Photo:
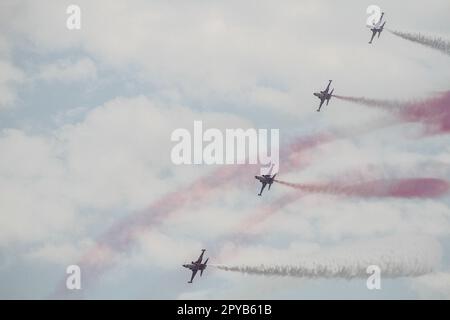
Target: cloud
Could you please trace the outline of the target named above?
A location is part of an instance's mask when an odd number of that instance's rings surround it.
[[[236,107],[258,109],[289,115],[311,115],[308,106],[317,102],[311,93],[329,78],[335,78],[337,93],[352,90],[376,97],[388,94],[398,97],[434,89],[445,80],[445,72],[430,73],[428,68],[417,66],[415,59],[405,59],[401,43],[384,34],[381,50],[368,48],[366,39],[370,36],[364,25],[366,17],[365,6],[354,0],[346,7],[330,2],[303,2],[289,1],[282,7],[270,2],[262,6],[251,2],[244,4],[233,1],[226,4],[212,3],[186,4],[182,2],[166,3],[162,1],[148,2],[137,0],[111,3],[106,1],[80,1],[82,16],[82,30],[70,31],[65,28],[65,3],[26,1],[6,6],[5,15],[11,13],[13,20],[7,27],[25,38],[39,52],[48,53],[63,52],[69,49],[82,50],[103,64],[120,71],[133,70],[135,75],[153,84],[167,98],[187,100],[219,109],[224,101]],[[443,19],[440,14],[445,1],[436,1],[436,6],[429,6],[430,13]],[[385,5],[392,16],[403,10],[403,5]],[[337,33],[332,26],[336,17],[346,22]],[[330,111],[334,114],[327,121],[344,121],[338,112]],[[386,79],[393,83],[402,83],[402,86],[385,86]],[[437,58],[436,64],[445,69],[444,60]],[[352,118],[357,122],[365,113],[357,113]],[[385,65],[383,72],[379,72],[377,60]],[[422,9],[409,5],[422,16]],[[236,14],[236,5],[240,13]]]
[[[92,244],[91,240],[82,240],[75,244],[69,242],[65,243],[46,243],[41,246],[32,248],[29,253],[24,253],[24,258],[31,263],[39,262],[44,263],[55,265],[59,265],[65,267],[75,263],[82,253],[82,252],[87,250]]]
[[[19,130],[9,129],[3,131],[0,137],[0,148],[2,152],[0,163],[0,173],[1,177],[0,188],[1,210],[4,214],[0,216],[1,221],[0,244],[4,246],[17,241],[26,243],[38,241],[43,238],[48,239],[52,234],[64,230],[70,233],[74,232],[77,228],[75,213],[75,208],[72,202],[68,201],[68,196],[64,188],[64,169],[63,165],[54,152],[51,139],[38,136],[30,136]]]
[[[410,281],[410,284],[414,290],[419,294],[419,298],[426,299],[450,299],[450,273],[446,272],[437,272],[414,279]]]
[[[166,269],[169,266],[178,266],[182,263],[186,263],[192,260],[194,256],[199,256],[199,248],[205,247],[201,243],[193,239],[183,238],[174,238],[165,234],[164,234],[157,230],[152,230],[138,236],[136,243],[135,250],[140,254],[135,254],[131,261],[132,264],[147,268],[158,267]]]
[[[25,98],[27,108],[10,109],[14,125],[2,120],[0,139],[0,248],[12,253],[11,269],[2,269],[2,279],[19,277],[18,265],[29,271],[37,261],[50,268],[71,260],[113,224],[136,217],[131,213],[147,208],[162,196],[187,192],[191,182],[209,175],[213,168],[173,166],[170,161],[170,132],[177,127],[191,128],[194,120],[203,120],[207,126],[221,128],[260,126],[280,128],[282,138],[313,134],[324,129],[343,138],[307,148],[300,143],[298,153],[289,157],[292,172],[280,171],[280,176],[288,181],[321,182],[337,177],[363,174],[375,179],[426,176],[444,178],[449,176],[449,136],[419,138],[419,124],[393,124],[384,111],[358,107],[336,99],[320,114],[314,111],[318,103],[312,92],[319,90],[328,79],[334,79],[337,94],[408,100],[412,97],[427,96],[429,91],[448,90],[449,58],[429,50],[416,50],[414,45],[385,32],[375,46],[366,45],[371,33],[365,28],[366,5],[355,0],[347,1],[345,6],[333,1],[285,1],[281,7],[277,1],[187,3],[183,1],[78,1],[82,11],[82,30],[70,31],[66,28],[66,3],[51,1],[6,1],[2,2],[0,25],[0,108],[12,108]],[[254,261],[280,257],[279,248],[296,248],[290,252],[312,254],[345,241],[342,251],[354,249],[351,243],[367,244],[367,240],[407,234],[429,237],[439,242],[449,234],[449,199],[344,199],[327,195],[307,195],[289,202],[291,190],[277,184],[263,198],[255,197],[259,187],[251,172],[243,170],[236,183],[208,194],[207,202],[191,201],[156,228],[147,229],[137,235],[136,246],[122,256],[118,268],[109,269],[106,278],[115,279],[116,291],[102,286],[86,291],[88,297],[144,296],[163,286],[175,298],[188,289],[178,286],[179,264],[196,255],[199,246],[207,246],[212,260],[218,260],[229,243],[238,242]],[[197,297],[296,297],[301,281],[280,279],[261,284],[259,279],[235,280],[241,277],[217,272],[209,272]],[[381,1],[389,26],[435,34],[448,24],[448,0],[433,0],[429,6],[403,1],[396,3]],[[68,102],[59,99],[47,100],[58,83],[77,86]],[[128,267],[143,269],[150,285],[145,288],[132,286],[144,283],[141,276],[129,271]],[[56,125],[47,120],[56,117],[48,102],[58,105],[57,113],[63,115]],[[240,259],[239,246],[230,245],[229,260]],[[59,280],[38,276],[44,287]],[[336,284],[319,282],[318,287],[336,289]],[[29,125],[28,120],[43,119],[42,126]],[[36,80],[32,86],[19,87],[28,79]],[[25,285],[16,291],[35,292]],[[159,282],[159,278],[171,278],[170,284]],[[98,250],[106,260],[111,252]],[[402,297],[409,294],[406,289],[397,294]],[[112,241],[121,241],[110,232]],[[246,248],[260,242],[261,247]],[[410,14],[403,14],[406,4]]]
[[[17,86],[21,84],[25,81],[25,75],[23,71],[15,66],[8,60],[3,60],[0,56],[0,110],[13,107],[17,100]]]
[[[0,217],[1,221],[0,244],[5,245],[11,242],[36,242],[49,239],[54,232],[70,235],[86,232],[86,228],[101,221],[103,225],[110,225],[116,216],[107,212],[114,211],[118,215],[143,208],[155,198],[163,194],[175,186],[185,183],[195,176],[195,167],[175,167],[170,160],[170,132],[179,127],[190,129],[195,119],[202,118],[206,126],[219,127],[249,126],[247,122],[236,117],[212,113],[196,113],[184,107],[163,105],[141,96],[133,98],[117,98],[89,111],[82,121],[58,128],[49,134],[31,135],[16,129],[4,129],[0,136],[0,148],[2,152],[0,163],[0,174],[2,178],[0,185],[1,211],[8,213]],[[93,217],[87,212],[97,212]]]
[[[60,60],[45,65],[41,65],[37,77],[38,79],[50,82],[54,81],[70,83],[78,81],[87,80],[95,80],[97,76],[97,68],[95,64],[91,59],[87,58],[83,58],[73,61],[68,59]]]

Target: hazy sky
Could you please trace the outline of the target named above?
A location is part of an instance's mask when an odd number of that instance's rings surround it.
[[[202,120],[206,128],[278,128],[284,147],[295,137],[312,136],[325,131],[345,133],[343,137],[291,157],[296,165],[283,172],[282,161],[279,178],[291,182],[319,182],[362,177],[376,179],[431,177],[450,180],[450,135],[424,135],[423,124],[398,122],[391,113],[334,99],[319,113],[315,111],[319,101],[311,93],[323,89],[331,78],[337,94],[399,100],[425,99],[436,93],[450,90],[450,56],[398,38],[386,31],[369,46],[366,7],[376,3],[386,12],[387,28],[450,38],[449,0],[412,1],[291,1],[35,1],[1,0],[0,7],[0,298],[9,298],[241,298],[340,298],[450,298],[450,196],[420,199],[346,197],[313,193],[292,201],[292,189],[278,184],[259,198],[255,170],[236,170],[235,177],[211,176],[211,189],[194,183],[221,168],[206,166],[174,166],[170,160],[171,132],[178,127],[192,130],[194,120]],[[352,264],[388,256],[410,266],[424,262],[435,271],[424,276],[382,279],[382,290],[367,290],[365,278],[355,280],[252,276],[209,268],[189,286],[190,272],[180,266],[196,258],[204,246],[211,263],[238,264],[291,264],[333,257],[337,263]],[[66,267],[88,258],[106,266],[82,282],[83,289],[77,294],[56,289],[66,278]],[[81,7],[81,30],[66,29],[66,8],[72,3]],[[165,204],[176,205],[183,200],[174,212],[157,223],[152,222]],[[135,233],[136,217],[145,217],[146,226]],[[113,248],[94,249],[100,238]],[[131,229],[126,245],[117,236]]]

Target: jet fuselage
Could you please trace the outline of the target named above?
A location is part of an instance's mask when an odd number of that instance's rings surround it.
[[[326,100],[330,99],[332,95],[330,94],[332,93],[328,93],[321,91],[319,92],[315,92],[314,95],[320,99],[322,100]]]
[[[262,183],[265,183],[270,185],[271,184],[274,182],[274,178],[276,178],[271,176],[271,175],[264,175],[260,176],[256,176],[254,177]]]
[[[205,269],[207,265],[205,264],[192,262],[189,264],[183,264],[182,266],[191,270],[203,270]]]

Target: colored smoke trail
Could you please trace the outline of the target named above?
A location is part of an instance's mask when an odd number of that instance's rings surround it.
[[[450,183],[442,179],[428,178],[405,178],[401,179],[395,179],[375,180],[350,184],[335,182],[319,184],[299,184],[286,182],[276,179],[275,182],[282,184],[303,192],[304,193],[288,193],[275,200],[270,203],[259,206],[251,215],[242,221],[239,225],[236,232],[226,239],[238,242],[242,242],[251,236],[256,231],[255,227],[265,221],[283,208],[299,200],[307,193],[318,193],[350,197],[371,198],[404,198],[408,199],[421,198],[426,199],[439,197],[444,195],[450,191]]]
[[[139,232],[144,231],[151,227],[157,226],[167,218],[174,214],[190,203],[199,203],[203,201],[215,191],[223,188],[232,182],[232,186],[240,184],[249,177],[249,172],[254,172],[259,170],[259,166],[253,165],[236,165],[234,166],[225,166],[215,170],[207,175],[202,177],[185,187],[172,192],[160,198],[144,210],[133,214],[120,220],[111,227],[102,235],[98,239],[96,244],[93,249],[84,255],[80,264],[87,264],[86,268],[95,267],[102,272],[108,264],[108,258],[113,265],[112,256],[116,253],[122,253],[130,247]],[[288,172],[299,165],[299,158],[303,159],[302,154],[307,150],[315,147],[323,143],[330,142],[333,137],[329,134],[319,134],[295,139],[287,146],[287,150],[280,154],[280,157],[283,161],[283,171]]]
[[[234,265],[218,264],[213,266],[221,270],[254,275],[296,277],[311,279],[321,278],[330,279],[343,279],[368,278],[367,268],[374,265],[380,268],[382,278],[413,277],[419,276],[433,272],[434,268],[438,265],[441,258],[441,249],[439,243],[429,238],[423,237],[404,238],[394,237],[360,244],[345,246],[335,248],[321,249],[321,253],[304,256],[295,252],[288,251],[284,253],[288,258],[278,257],[276,264],[243,263]],[[292,261],[292,256],[300,256],[295,263],[283,261],[287,260]]]
[[[284,195],[270,203],[263,205],[256,210],[254,214],[251,215],[247,218],[243,220],[239,226],[237,234],[243,234],[247,233],[252,230],[250,229],[260,223],[269,217],[274,213],[285,207],[286,205],[295,201],[299,198],[298,194],[294,193],[289,193]]]
[[[414,33],[391,30],[388,29],[389,32],[403,39],[408,40],[439,51],[445,54],[450,55],[450,41],[448,41],[438,37],[426,36],[422,34],[418,33]]]
[[[300,184],[292,183],[276,180],[275,181],[281,184],[309,193],[321,193],[354,197],[361,197],[368,198],[375,197],[412,198],[433,198],[441,196],[448,192],[450,188],[449,184],[446,180],[431,178],[406,178],[404,179],[393,179],[377,180],[349,185],[337,182],[320,184]]]
[[[436,96],[429,99],[408,104],[406,106],[402,111],[402,116],[406,121],[417,122],[423,122],[427,127],[428,134],[441,134],[450,132],[450,91],[448,91],[436,95]]]
[[[387,100],[376,99],[372,99],[364,97],[343,96],[341,95],[334,95],[332,96],[336,98],[342,100],[371,107],[376,107],[392,111],[402,107],[404,105],[403,104],[397,101]]]
[[[157,200],[145,210],[133,214],[120,220],[112,226],[103,234],[98,238],[95,244],[90,250],[85,253],[77,263],[83,271],[83,278],[86,283],[92,284],[97,277],[116,264],[122,254],[126,254],[133,244],[138,235],[143,232],[162,223],[167,218],[174,214],[190,203],[195,203],[205,199],[219,188],[223,188],[229,181],[243,179],[245,173],[252,169],[251,166],[245,165],[239,166],[228,166],[220,168],[194,182],[186,187],[181,188],[162,197]],[[58,285],[54,294],[59,297],[69,293],[65,289],[65,280]]]
[[[400,119],[406,122],[417,122],[422,123],[426,126],[428,134],[442,134],[450,132],[450,90],[436,95],[427,99],[407,102],[403,102],[387,100],[370,99],[363,97],[356,97],[335,95],[335,97],[342,100],[371,107],[377,107],[392,112]]]
[[[77,263],[84,271],[83,277],[87,283],[93,283],[95,279],[118,262],[120,255],[125,254],[130,248],[139,234],[159,225],[166,219],[180,211],[184,207],[190,203],[199,203],[203,201],[215,191],[223,188],[231,182],[235,185],[239,185],[248,177],[248,173],[258,171],[260,166],[250,165],[235,165],[222,167],[195,181],[186,187],[174,191],[158,199],[146,209],[119,220],[97,239],[92,249],[85,253]],[[283,171],[288,171],[299,165],[303,158],[304,151],[332,140],[331,134],[315,134],[310,136],[294,139],[288,146],[286,151],[280,154],[281,160],[287,160],[283,165]],[[65,282],[61,282],[56,289],[55,296],[66,295]]]
[[[227,166],[218,169],[199,179],[186,187],[181,188],[166,195],[157,200],[145,210],[133,214],[117,222],[98,238],[94,247],[85,254],[77,264],[81,266],[84,272],[83,278],[87,279],[86,283],[92,284],[96,278],[116,264],[121,255],[126,254],[131,248],[135,240],[139,234],[159,225],[167,218],[179,212],[183,208],[191,203],[200,203],[208,198],[217,190],[240,184],[247,179],[249,173],[259,170],[259,166],[245,165]],[[350,136],[355,132],[363,133],[386,126],[386,121],[379,122],[375,121],[367,126],[358,126],[332,132],[326,132],[295,138],[279,153],[282,166],[282,172],[288,172],[295,168],[303,167],[308,164],[307,151],[321,145]],[[288,203],[298,200],[298,194],[294,193],[279,199],[272,204],[257,212],[257,216],[253,216],[243,221],[239,229],[246,233],[253,226],[265,219]],[[61,283],[57,289],[56,296],[67,294],[65,283]]]

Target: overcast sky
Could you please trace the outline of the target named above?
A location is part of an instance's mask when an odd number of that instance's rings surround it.
[[[292,189],[278,184],[259,198],[255,170],[236,170],[236,176],[226,177],[212,174],[219,168],[207,166],[176,166],[170,161],[171,132],[178,127],[192,130],[194,120],[202,120],[206,128],[279,128],[282,146],[297,137],[312,137],[321,132],[347,132],[343,137],[293,156],[296,165],[280,169],[279,178],[291,182],[321,182],[339,178],[366,177],[372,179],[431,177],[450,180],[450,135],[424,135],[421,123],[401,123],[391,113],[334,99],[318,113],[318,100],[311,93],[323,89],[331,78],[336,94],[398,100],[428,99],[432,94],[450,90],[450,56],[398,38],[386,31],[369,46],[370,30],[365,26],[367,5],[378,4],[385,12],[386,28],[450,38],[449,0],[411,1],[322,1],[313,0],[255,1],[39,1],[1,0],[0,9],[0,298],[192,298],[207,299],[230,298],[268,299],[329,298],[450,298],[450,197],[416,199],[388,198],[359,198],[320,194],[305,195],[292,201]],[[204,246],[211,263],[231,264],[294,264],[329,255],[344,263],[364,261],[391,254],[408,265],[424,261],[434,271],[424,276],[382,279],[382,290],[367,290],[366,279],[347,280],[252,276],[218,270],[211,266],[189,286],[190,272],[180,266],[196,258]],[[66,266],[90,259],[103,259],[98,243],[105,240],[112,257],[98,273],[82,281],[83,290],[77,294],[58,289],[66,276]],[[137,233],[132,227],[136,216],[153,221],[162,203],[178,204],[180,198],[187,199],[161,221],[147,223]],[[81,7],[81,30],[66,29],[66,8],[72,3]],[[214,188],[189,188],[203,177],[211,177]],[[125,246],[114,236],[124,230],[133,230]]]

